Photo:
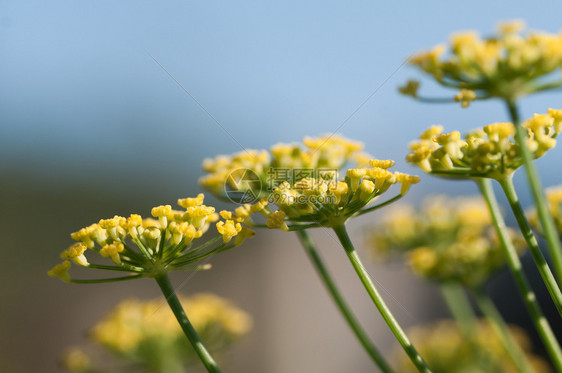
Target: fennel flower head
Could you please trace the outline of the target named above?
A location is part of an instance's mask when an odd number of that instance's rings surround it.
[[[394,161],[374,159],[368,155],[360,152],[364,145],[360,143],[336,136],[326,136],[317,138],[305,138],[301,144],[276,144],[270,150],[243,152],[229,156],[220,156],[203,162],[203,170],[208,173],[200,181],[201,185],[218,196],[241,204],[232,214],[226,213],[227,218],[232,217],[251,226],[251,214],[259,213],[267,218],[267,227],[289,230],[293,227],[332,227],[343,224],[348,218],[363,213],[368,206],[395,184],[400,184],[399,196],[406,194],[411,184],[419,182],[418,177],[387,170],[394,165]],[[356,167],[345,170],[347,163],[352,163]]]
[[[558,88],[562,85],[561,76],[553,76],[554,72],[559,72],[562,65],[562,33],[553,34],[540,31],[526,31],[523,21],[512,21],[499,24],[497,34],[487,37],[481,37],[476,31],[459,32],[452,34],[448,45],[439,45],[427,51],[414,55],[409,62],[433,78],[442,86],[455,89],[459,92],[453,99],[466,108],[472,100],[497,97],[511,101],[521,96],[535,92]],[[403,94],[418,98],[419,81],[411,81],[399,89]]]
[[[204,195],[199,193],[198,197],[179,199],[177,204],[183,209],[175,210],[169,205],[156,206],[151,210],[152,218],[144,218],[134,213],[127,217],[115,216],[109,219],[103,219],[78,231],[71,234],[71,238],[77,242],[61,253],[61,258],[65,260],[49,271],[48,276],[58,277],[65,281],[77,283],[108,282],[155,276],[174,270],[185,270],[208,269],[211,265],[197,264],[203,259],[219,252],[227,250],[240,244],[248,237],[252,236],[253,232],[239,223],[228,219],[221,221],[214,207],[203,205]],[[82,280],[71,279],[69,272],[71,261],[79,266],[95,269],[117,272],[126,272],[127,276],[104,279]],[[219,235],[207,240],[201,238],[215,221]],[[92,263],[91,259],[96,258],[105,262]]]
[[[163,305],[166,301],[160,298],[151,300],[128,299],[121,302],[102,319],[95,324],[89,333],[93,342],[116,356],[119,362],[133,369],[135,366],[149,372],[186,372],[189,365],[198,361],[198,357],[185,338],[181,328],[171,310]],[[178,297],[184,308],[189,311],[190,319],[208,348],[215,353],[223,352],[231,345],[249,332],[252,326],[252,319],[248,314],[224,299],[213,294],[201,293],[188,297],[182,296]],[[72,354],[67,354],[64,361],[67,367],[75,367],[72,371],[81,371],[78,358],[85,359],[72,349]],[[90,357],[88,367],[103,363]]]
[[[562,185],[550,187],[545,189],[546,199],[550,213],[554,220],[559,236],[562,237]],[[527,213],[530,222],[533,227],[539,231],[541,231],[541,228],[537,214],[536,208],[531,208]]]
[[[512,362],[501,341],[487,321],[478,321],[475,327],[471,329],[471,336],[463,335],[454,321],[444,320],[430,325],[412,328],[409,332],[412,341],[424,357],[434,373],[457,373],[476,372],[499,373],[516,373],[520,371]],[[551,372],[548,363],[532,353],[531,342],[522,329],[509,325],[509,332],[520,346],[529,361],[536,372],[547,373]],[[402,353],[397,359],[398,371],[402,373],[418,372],[412,364]]]
[[[408,205],[398,205],[388,210],[386,216],[379,225],[369,230],[368,239],[376,258],[390,257],[394,254],[402,254],[406,256],[409,265],[415,273],[424,278],[441,283],[450,282],[458,282],[470,287],[477,287],[490,278],[493,273],[505,265],[506,261],[486,206],[480,197],[451,198],[446,196],[434,196],[426,198],[419,211]],[[515,230],[507,229],[513,239],[516,249],[521,253],[524,248],[524,240]]]
[[[480,177],[500,180],[510,175],[524,163],[522,152],[514,139],[516,129],[513,123],[494,123],[472,131],[463,137],[458,131],[443,133],[443,126],[433,126],[421,134],[418,140],[412,142],[406,160],[417,165],[425,172],[439,176],[458,178]],[[562,130],[562,110],[549,109],[546,114],[537,114],[522,123],[526,133],[526,145],[534,158],[539,158],[547,151],[556,145],[556,138]]]

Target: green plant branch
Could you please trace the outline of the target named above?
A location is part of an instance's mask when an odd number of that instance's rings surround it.
[[[494,225],[499,238],[510,270],[514,278],[515,282],[534,325],[557,371],[562,373],[562,351],[548,321],[545,317],[537,301],[536,296],[531,288],[528,280],[522,269],[522,265],[517,254],[507,231],[506,226],[489,179],[476,179],[477,183],[489,209]]]
[[[559,286],[562,285],[562,248],[556,227],[547,205],[543,190],[541,181],[529,150],[526,144],[526,130],[522,127],[517,106],[514,101],[506,101],[506,103],[511,119],[515,126],[516,130],[516,140],[524,159],[527,178],[537,209],[537,213],[547,242],[550,254],[553,260],[554,267]]]
[[[208,372],[217,373],[221,372],[217,364],[203,344],[199,336],[187,317],[179,300],[176,295],[172,285],[167,274],[163,274],[156,277],[155,278],[177,320],[186,336],[195,350]]]
[[[344,225],[340,225],[333,228],[341,243],[351,263],[369,295],[386,323],[408,356],[419,372],[426,373],[430,373],[431,371],[424,360],[412,344],[384,301],[374,284],[372,280],[357,254]]]
[[[143,274],[137,274],[135,275],[109,278],[97,279],[71,279],[67,281],[71,283],[82,284],[106,283],[111,282],[113,282],[126,281],[141,278],[143,277]]]
[[[534,369],[526,357],[524,352],[509,331],[508,327],[499,311],[498,311],[493,302],[483,289],[473,289],[472,293],[480,310],[484,315],[486,319],[500,340],[504,348],[513,362],[520,372],[525,373],[536,373]]]
[[[514,214],[520,229],[524,237],[543,280],[560,315],[562,316],[562,293],[539,247],[538,242],[525,216],[514,187],[511,176],[499,181]]]
[[[359,212],[354,215],[356,216],[360,216],[364,214],[368,213],[383,207],[396,201],[400,199],[405,195],[401,194],[400,194],[386,201],[374,206],[369,207],[359,211]]]
[[[378,367],[385,373],[392,373],[393,371],[389,364],[385,360],[384,358],[372,343],[368,336],[364,331],[339,291],[333,279],[316,249],[314,244],[309,235],[305,230],[297,231],[297,235],[301,243],[332,298],[346,321],[361,344]]]

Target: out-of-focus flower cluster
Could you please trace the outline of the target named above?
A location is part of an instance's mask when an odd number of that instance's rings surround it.
[[[559,236],[562,237],[562,185],[550,187],[545,190],[548,207],[551,214],[554,220]],[[541,231],[540,223],[538,218],[537,213],[535,208],[528,211],[529,221],[536,230]]]
[[[383,257],[398,253],[405,253],[414,272],[425,278],[439,282],[456,281],[468,286],[477,286],[487,280],[492,273],[505,264],[505,258],[499,241],[491,223],[491,218],[485,204],[480,197],[460,198],[448,198],[444,196],[433,196],[426,200],[419,211],[408,205],[398,206],[388,210],[384,220],[369,233],[369,242],[376,256]],[[524,247],[524,241],[515,231],[510,229],[510,234],[514,239],[514,245],[520,253]]]
[[[305,171],[314,170],[322,170],[328,173],[339,170],[349,161],[361,155],[363,144],[335,135],[316,138],[304,137],[302,144],[276,144],[268,150],[245,150],[232,155],[220,155],[212,159],[205,159],[203,163],[203,170],[208,174],[200,179],[200,184],[218,196],[224,198],[230,196],[229,192],[245,192],[249,191],[258,198],[267,196],[274,187],[286,181],[294,183],[310,174]],[[292,172],[283,172],[280,170],[290,170]]]
[[[171,270],[196,268],[201,269],[205,267],[186,267],[208,256],[235,246],[254,233],[248,229],[242,227],[240,223],[227,219],[216,224],[218,232],[222,235],[223,243],[218,243],[220,235],[199,246],[195,244],[209,228],[210,224],[220,219],[214,207],[203,205],[204,195],[200,194],[194,198],[179,199],[178,204],[183,210],[175,210],[169,205],[154,207],[151,212],[153,218],[144,218],[134,213],[127,218],[118,216],[100,221],[71,234],[71,238],[77,242],[60,254],[63,261],[48,272],[49,276],[58,277],[65,281],[72,281],[68,272],[72,261],[80,266],[97,269],[119,271],[132,273],[134,277],[152,277]],[[92,264],[86,256],[88,252],[111,260],[112,265]]]
[[[497,335],[486,321],[480,321],[473,330],[470,338],[460,332],[456,323],[452,321],[447,320],[438,322],[433,325],[413,328],[409,333],[411,339],[434,373],[457,373],[476,372],[499,373],[515,373],[520,372],[510,359]],[[547,373],[551,371],[547,363],[539,357],[532,353],[530,340],[521,329],[510,326],[509,331],[524,352],[536,372]],[[397,360],[398,371],[402,373],[417,372],[416,368],[402,353]]]
[[[186,339],[175,317],[163,299],[158,299],[143,301],[135,299],[129,299],[120,303],[105,317],[92,328],[90,335],[93,341],[119,357],[128,368],[136,366],[142,371],[167,373],[172,372],[176,373],[187,371],[185,367],[199,359]],[[251,330],[252,321],[249,315],[226,300],[212,294],[197,294],[190,297],[179,297],[182,305],[189,313],[190,320],[207,347],[214,352],[220,352]],[[87,372],[94,367],[92,359],[80,349],[72,348],[65,356],[63,361],[68,370],[75,372]]]
[[[407,161],[417,165],[426,172],[444,176],[464,178],[469,177],[483,177],[497,179],[501,179],[511,174],[524,163],[521,150],[514,139],[516,129],[512,123],[494,123],[471,132],[462,138],[460,132],[443,133],[443,126],[433,126],[421,134],[419,139],[410,144],[411,151],[407,156]],[[526,130],[527,136],[526,143],[534,158],[540,157],[548,150],[556,146],[556,138],[562,130],[562,110],[549,109],[547,114],[536,114],[522,124]]]
[[[319,226],[331,227],[343,224],[347,219],[359,213],[394,184],[401,184],[400,196],[406,194],[411,184],[419,182],[418,177],[387,170],[394,165],[394,161],[373,159],[368,155],[360,152],[363,145],[334,135],[317,138],[305,138],[302,145],[295,144],[291,145],[281,144],[273,146],[269,152],[263,151],[242,152],[231,156],[222,156],[203,162],[203,168],[208,174],[201,179],[201,184],[220,197],[228,197],[230,192],[250,192],[253,196],[261,198],[255,203],[242,205],[235,210],[234,217],[237,221],[251,224],[250,215],[259,212],[266,217],[268,227],[289,230],[288,222],[300,225],[307,223]],[[344,180],[339,180],[339,174],[343,172],[343,168],[349,161],[354,161],[357,168],[347,169]]]
[[[439,45],[430,50],[416,55],[410,59],[410,63],[430,75],[440,84],[447,87],[458,89],[460,93],[455,97],[455,101],[461,102],[464,107],[477,98],[498,97],[510,100],[532,92],[559,87],[562,83],[559,77],[547,81],[548,75],[558,70],[562,65],[562,33],[554,34],[536,31],[523,33],[524,25],[520,20],[501,24],[496,35],[485,38],[480,37],[477,32],[472,31],[455,33],[451,36],[449,46]],[[406,86],[401,88],[401,92],[414,97],[418,97],[419,82],[411,81]]]

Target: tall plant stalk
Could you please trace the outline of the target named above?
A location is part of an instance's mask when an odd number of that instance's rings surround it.
[[[333,300],[336,304],[342,315],[363,347],[367,352],[371,358],[383,373],[393,373],[393,370],[373,344],[359,323],[351,310],[342,296],[327,268],[324,263],[313,242],[306,230],[296,231],[298,237],[306,252],[327,289]]]
[[[359,257],[348,235],[345,225],[341,225],[333,228],[358,276],[375,305],[386,323],[408,356],[420,373],[430,373],[431,371],[424,360],[412,344],[381,296]]]
[[[541,181],[529,150],[526,145],[526,131],[521,125],[518,108],[516,102],[512,100],[506,100],[506,104],[510,117],[516,128],[516,140],[521,150],[525,164],[526,175],[535,203],[540,223],[543,229],[544,235],[547,242],[550,254],[552,258],[559,286],[562,286],[562,249],[559,236],[553,219],[548,208]]]
[[[534,325],[544,345],[553,364],[558,372],[562,372],[562,351],[549,323],[542,311],[538,303],[535,295],[523,270],[521,263],[507,231],[506,226],[489,179],[477,179],[477,183],[489,209],[493,222],[495,228],[499,238],[510,270],[514,278],[517,288],[520,293]]]
[[[155,278],[169,305],[184,333],[207,370],[209,373],[221,373],[221,371],[213,358],[203,344],[199,336],[189,320],[179,300],[176,295],[172,285],[167,274],[163,274]]]

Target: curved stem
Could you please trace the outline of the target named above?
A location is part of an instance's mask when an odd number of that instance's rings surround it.
[[[368,213],[383,207],[394,202],[398,200],[404,196],[404,194],[400,194],[380,204],[363,209],[356,213],[355,216],[360,216],[366,213]]]
[[[543,280],[553,300],[560,315],[562,315],[562,293],[539,247],[538,242],[526,218],[523,210],[521,206],[512,181],[512,177],[508,177],[499,181],[506,196],[522,233],[524,237]]]
[[[218,366],[199,338],[199,336],[187,317],[179,300],[176,295],[171,283],[167,274],[163,274],[155,278],[155,279],[163,293],[169,305],[184,333],[192,345],[208,372],[220,373],[221,372]]]
[[[547,205],[543,190],[541,181],[529,150],[526,145],[526,131],[521,125],[518,111],[516,103],[512,101],[506,101],[510,116],[516,128],[516,139],[524,159],[527,178],[537,208],[537,212],[548,246],[550,254],[553,260],[555,271],[559,285],[562,285],[562,248],[556,227]]]
[[[345,225],[341,225],[333,228],[341,243],[344,248],[347,255],[357,274],[378,310],[396,338],[408,356],[419,372],[428,373],[431,371],[421,356],[412,344],[384,301],[374,284],[370,276],[361,261],[355,250],[346,230]]]
[[[461,285],[456,283],[445,283],[440,285],[440,289],[447,305],[464,336],[469,338],[474,332],[474,327],[476,324],[477,319],[465,292]]]
[[[537,301],[536,296],[531,288],[528,280],[523,271],[521,263],[509,236],[489,179],[476,179],[477,183],[489,209],[497,233],[499,238],[510,270],[514,278],[515,282],[536,329],[557,371],[562,373],[562,351],[548,321],[545,317]]]
[[[494,331],[500,340],[504,348],[519,371],[523,373],[535,373],[535,371],[526,357],[524,352],[513,337],[501,315],[488,295],[481,289],[473,289],[472,292],[479,308]]]
[[[317,272],[324,283],[333,300],[357,338],[375,363],[384,373],[392,373],[393,371],[384,358],[372,343],[343,298],[329,272],[328,271],[315,247],[315,246],[307,232],[303,231],[297,231],[298,237],[310,259],[315,267]]]

